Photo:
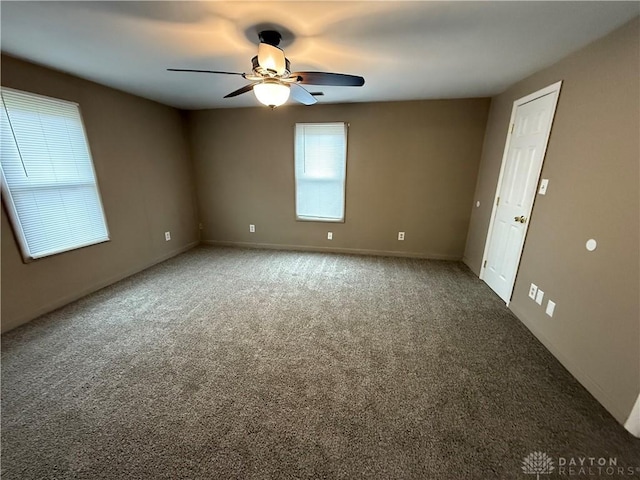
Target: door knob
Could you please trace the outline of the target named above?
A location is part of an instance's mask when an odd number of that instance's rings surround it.
[[[514,217],[514,219],[515,221],[523,224],[526,223],[526,217],[522,216],[516,216],[518,217]]]

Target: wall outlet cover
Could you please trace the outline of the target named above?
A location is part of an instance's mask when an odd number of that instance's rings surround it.
[[[546,310],[546,314],[550,317],[553,317],[554,312],[556,304],[553,301],[549,300],[547,304]]]
[[[537,291],[535,300],[537,304],[542,305],[543,297],[544,297],[544,293],[542,290],[538,289]]]
[[[399,232],[398,235],[398,240],[403,241],[405,238],[405,232]]]
[[[535,299],[538,288],[536,284],[531,283],[529,291],[529,294],[528,294],[531,299]]]
[[[255,233],[255,225],[251,224],[250,223],[249,228],[250,233]]]
[[[165,239],[166,241],[170,241],[171,239],[171,235],[169,231],[165,232]]]
[[[332,236],[333,236],[332,232],[328,232],[327,234],[327,238],[328,240],[332,240]]]

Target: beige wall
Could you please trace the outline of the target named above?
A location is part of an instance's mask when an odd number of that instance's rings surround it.
[[[478,274],[480,268],[512,105],[515,100],[562,79],[563,83],[542,175],[550,180],[547,195],[536,198],[510,308],[620,422],[626,419],[640,391],[639,223],[640,87],[639,23],[638,19],[554,65],[518,83],[492,100],[474,201],[481,201],[480,208],[473,207],[464,261]],[[527,297],[528,289],[532,281],[545,292],[545,297],[557,303],[554,318],[546,316],[543,309]],[[585,242],[591,238],[598,240],[598,248],[591,254],[585,248]]]
[[[272,111],[266,108],[224,109],[190,112],[189,120],[204,241],[343,251],[352,251],[453,259],[462,258],[470,214],[468,206],[472,199],[489,105],[489,99],[456,100],[301,106],[288,106]],[[326,122],[349,121],[345,223],[295,222],[294,186],[294,125],[298,122]],[[406,241],[397,240],[398,231],[406,231]],[[249,233],[249,223],[256,224],[256,234]],[[332,242],[326,239],[328,230],[335,236]]]
[[[110,242],[60,254],[24,265],[3,206],[2,213],[2,331],[6,331],[39,315],[171,256],[198,241],[197,220],[193,190],[193,176],[180,111],[102,86],[2,55],[2,85],[22,90],[77,102],[80,106],[92,153],[111,238]],[[171,230],[172,241],[164,241],[164,233]]]

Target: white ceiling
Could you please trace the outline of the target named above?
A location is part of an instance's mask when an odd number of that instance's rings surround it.
[[[173,106],[188,109],[254,106],[259,104],[251,93],[227,100],[222,97],[247,82],[237,76],[166,72],[167,67],[250,72],[250,58],[257,53],[256,25],[269,24],[284,27],[283,47],[294,71],[314,70],[363,75],[367,81],[364,87],[309,87],[313,91],[324,91],[319,103],[380,101],[490,96],[607,33],[640,13],[640,2],[587,1],[583,2],[401,2],[397,1],[357,2],[265,2],[193,2],[183,1],[161,2],[13,2],[1,1],[1,45],[3,52]]]

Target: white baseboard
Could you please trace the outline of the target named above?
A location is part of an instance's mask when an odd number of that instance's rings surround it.
[[[606,408],[619,423],[624,425],[629,412],[623,410],[597,382],[571,361],[558,349],[554,343],[537,329],[535,324],[527,319],[523,313],[514,308],[512,303],[509,308],[514,314],[534,335],[560,362],[584,387],[600,403]]]
[[[57,299],[42,306],[29,314],[15,319],[11,324],[5,327],[4,321],[2,324],[2,333],[9,331],[36,318],[66,305],[85,296],[108,286],[130,276],[140,272],[157,264],[191,249],[198,245],[200,242],[196,241],[179,248],[171,251],[161,256],[142,266],[131,269],[114,276],[102,280],[70,295]]]
[[[336,253],[379,256],[402,257],[441,260],[459,261],[461,257],[457,256],[416,252],[391,251],[347,248],[298,245],[263,243],[202,240],[201,244],[206,244],[216,246],[221,246],[241,248],[299,251]]]

